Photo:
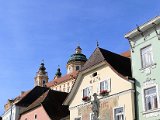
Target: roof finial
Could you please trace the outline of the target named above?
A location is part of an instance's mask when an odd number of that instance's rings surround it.
[[[99,43],[97,39],[97,47],[99,47]]]
[[[42,63],[44,64],[44,59],[42,59]]]

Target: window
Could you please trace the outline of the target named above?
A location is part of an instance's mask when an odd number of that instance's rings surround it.
[[[92,78],[93,77],[97,76],[97,72],[96,72],[92,74]]]
[[[89,87],[88,87],[84,89],[83,90],[83,97],[89,97]]]
[[[145,68],[153,64],[153,58],[152,49],[151,45],[150,45],[146,47],[141,49],[141,56],[142,64],[142,68]]]
[[[100,91],[103,91],[108,89],[108,85],[107,80],[100,82]]]
[[[45,86],[45,82],[46,83],[44,79],[42,84],[44,85],[42,86]]]
[[[37,119],[37,114],[35,114],[34,117],[35,120]]]
[[[120,108],[115,108],[114,111],[114,120],[124,120],[124,110],[123,109],[125,108],[121,107],[118,107]]]
[[[90,113],[90,120],[93,120],[94,114],[92,113]]]
[[[145,108],[146,111],[151,110],[158,108],[158,102],[157,97],[156,86],[153,87],[149,88],[148,88],[144,90],[144,94]]]
[[[67,90],[68,93],[70,91],[70,87],[68,87]]]
[[[76,71],[80,69],[80,67],[78,66],[76,66]]]
[[[90,87],[86,87],[88,88],[83,89],[83,95],[82,100],[86,102],[90,100],[90,91],[91,91]]]
[[[81,117],[77,117],[79,118],[75,118],[74,120],[81,120]]]

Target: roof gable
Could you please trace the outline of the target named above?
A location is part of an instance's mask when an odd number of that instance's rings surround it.
[[[35,100],[48,90],[49,88],[37,86],[35,87],[25,96],[18,102],[17,101],[16,105],[24,107],[26,107],[33,103]]]
[[[104,49],[102,48],[97,47],[91,56],[88,60],[84,65],[84,68],[83,66],[81,71],[85,70],[95,65],[96,65],[105,60],[111,67],[119,73],[124,76],[130,76],[131,78],[131,65],[130,58],[127,58],[118,54],[112,52]]]
[[[86,70],[86,69],[91,67],[101,62],[105,59],[101,52],[99,47],[97,47],[90,57],[86,62],[82,68],[81,71]]]
[[[22,111],[21,115],[25,114],[25,113],[30,111],[32,112],[31,110],[36,108],[42,105],[44,109],[48,115],[51,119],[59,119],[63,117],[67,117],[65,116],[69,115],[69,111],[68,106],[66,106],[62,105],[63,101],[64,101],[68,94],[64,92],[57,91],[51,90],[49,90],[44,93],[30,105],[25,109],[23,110],[25,111]]]

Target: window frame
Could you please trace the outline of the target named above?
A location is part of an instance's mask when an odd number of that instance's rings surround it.
[[[158,89],[158,85],[154,85],[147,87],[143,88],[143,110],[146,112],[155,110],[159,108],[159,102]],[[147,109],[146,104],[146,99],[145,90],[153,88],[154,86],[156,90],[156,93],[153,93],[155,94],[156,94],[157,99],[157,108],[155,108]],[[152,96],[153,99],[153,94],[150,95]],[[147,94],[147,96],[148,96],[148,95]]]
[[[93,111],[91,114],[90,112],[90,120],[94,120],[92,118],[92,115],[94,115]]]
[[[119,107],[114,107],[113,110],[113,116],[114,120],[116,120],[115,116],[116,116],[115,114],[115,110],[119,108],[123,108],[123,113],[122,111],[123,115],[123,120],[125,120],[125,107],[123,106],[117,106]]]
[[[146,68],[153,65],[154,63],[153,54],[152,45],[150,44],[140,49],[141,62],[141,66],[142,68]],[[148,54],[148,51],[149,51],[150,51],[150,57],[148,57],[149,55],[147,55],[147,59],[149,58],[150,62],[149,64],[145,61],[147,61],[145,57],[144,57],[144,53],[146,54],[147,52]],[[151,50],[148,50],[144,50],[146,49],[147,49],[147,48]],[[147,51],[146,53],[145,53],[145,52],[142,51]]]
[[[108,90],[105,92],[109,92],[107,93],[111,92],[111,78],[109,77],[107,77],[103,80],[99,81],[99,83],[97,87],[97,93],[101,94],[102,90],[101,92],[101,83],[105,81],[107,82],[107,87],[109,87],[105,89]]]
[[[73,119],[75,120],[82,120],[82,117],[80,116],[75,118]]]
[[[87,87],[82,90],[83,92],[83,98],[86,97],[90,97],[90,92],[89,88],[91,87]],[[87,90],[87,95],[85,97],[84,94],[84,90]]]
[[[100,92],[104,90],[108,90],[109,85],[108,87],[108,81],[106,80],[104,80],[100,82],[100,87]],[[103,86],[101,86],[102,85],[103,83]],[[102,89],[101,90],[101,88],[102,88]]]

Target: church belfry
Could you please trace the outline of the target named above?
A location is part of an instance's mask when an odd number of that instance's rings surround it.
[[[62,75],[62,74],[59,66],[55,75],[54,79],[60,78]]]
[[[74,71],[80,70],[84,64],[87,60],[86,56],[83,54],[82,55],[82,50],[80,46],[77,46],[76,50],[75,48],[75,53],[71,55],[71,56],[67,63],[67,74],[70,73],[72,73]]]
[[[48,81],[48,73],[45,71],[46,69],[44,65],[44,63],[41,63],[40,67],[37,73],[36,72],[35,83],[34,82],[35,86],[39,86],[44,87],[45,85]]]

